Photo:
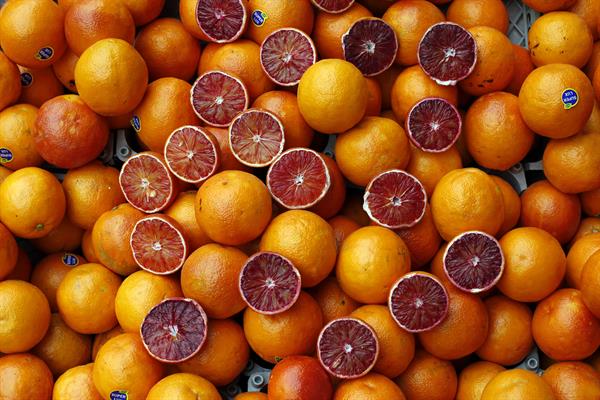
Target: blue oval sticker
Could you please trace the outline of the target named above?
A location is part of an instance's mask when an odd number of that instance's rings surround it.
[[[13,153],[7,148],[0,148],[0,163],[2,163],[2,164],[11,162],[13,159]]]
[[[130,122],[135,131],[138,132],[141,130],[141,121],[139,117],[137,116],[133,116]]]
[[[128,396],[127,391],[124,391],[120,390],[118,391],[114,391],[110,393],[110,400],[128,400]]]
[[[252,21],[255,25],[259,27],[262,26],[265,22],[267,18],[267,14],[264,12],[260,10],[254,10],[251,16]]]
[[[68,266],[75,266],[79,264],[79,260],[77,256],[73,254],[69,253],[65,253],[63,256],[62,260],[63,264],[67,265]]]
[[[25,72],[20,75],[21,86],[22,85],[23,87],[27,87],[31,85],[33,81],[33,77],[29,72]]]
[[[54,52],[53,48],[48,46],[43,48],[39,50],[35,56],[36,59],[41,60],[48,60],[52,58],[54,54]]]
[[[566,110],[570,109],[574,107],[578,104],[579,98],[579,96],[576,90],[571,88],[568,88],[563,91],[562,96],[562,100],[564,107]]]

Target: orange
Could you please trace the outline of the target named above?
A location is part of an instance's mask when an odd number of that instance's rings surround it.
[[[139,26],[145,25],[153,20],[158,17],[162,10],[165,4],[165,0],[121,0],[126,5],[134,19],[136,25]]]
[[[403,400],[407,399],[401,389],[391,380],[382,375],[375,373],[370,373],[362,377],[355,379],[342,381],[337,387],[333,399],[336,400],[362,400],[366,399],[373,400]]]
[[[320,363],[316,358],[304,356],[288,356],[276,364],[271,373],[268,386],[268,398],[272,400],[300,399],[323,400],[331,400],[333,392],[331,379]]]
[[[382,95],[381,88],[377,80],[373,78],[367,78],[366,81],[368,94],[367,107],[365,112],[365,116],[378,116],[381,114],[382,100]]]
[[[27,353],[22,354],[17,354],[0,357],[0,379],[3,383],[0,387],[0,398],[7,399],[25,399],[48,400],[52,399],[53,382],[52,373],[44,362],[39,358]]]
[[[116,317],[123,330],[127,332],[139,332],[143,321],[150,310],[164,299],[174,297],[182,297],[183,295],[178,281],[170,276],[155,275],[143,270],[135,272],[124,279],[118,289],[114,300]]]
[[[89,263],[76,266],[67,273],[60,284],[56,293],[58,309],[62,318],[67,325],[77,332],[87,334],[99,333],[112,329],[117,323],[115,312],[115,299],[117,291],[121,283],[119,276],[100,264]]]
[[[0,51],[0,110],[14,103],[19,99],[22,89],[20,78],[20,73],[18,68],[4,53]]]
[[[310,35],[313,29],[314,17],[314,12],[310,0],[281,0],[276,3],[268,0],[248,0],[248,12],[250,21],[245,36],[257,43],[261,44],[268,35],[274,31],[281,28],[296,28]],[[261,11],[265,22],[259,25],[255,23],[250,16]]]
[[[589,216],[594,217],[600,217],[600,187],[597,189],[585,192],[580,194],[580,198],[583,211]]]
[[[220,400],[221,396],[216,387],[205,378],[193,374],[183,373],[175,373],[164,378],[155,384],[148,393],[147,400],[177,399],[184,400],[193,400],[201,398],[207,400]]]
[[[454,0],[450,5],[447,11],[447,17],[448,21],[454,22],[466,28],[478,26],[488,26],[506,34],[509,24],[509,19],[507,10],[504,4],[501,0]]]
[[[366,80],[358,68],[346,61],[334,59],[327,59],[319,61],[306,70],[301,79],[298,88],[298,104],[300,112],[306,121],[313,129],[325,134],[340,133],[353,127],[361,120],[365,113],[367,105],[368,93]]]
[[[0,259],[4,260],[0,266],[0,280],[2,280],[12,272],[16,267],[19,255],[19,250],[15,238],[5,226],[0,223]]]
[[[412,107],[418,102],[426,98],[433,97],[439,97],[445,99],[454,105],[458,104],[458,92],[456,86],[441,86],[427,76],[420,66],[416,65],[405,69],[399,74],[393,84],[390,95],[391,101],[391,106],[398,121],[403,123]],[[403,2],[396,4],[402,4]]]
[[[166,209],[165,214],[177,221],[181,227],[183,235],[186,237],[189,250],[192,251],[205,244],[210,243],[210,240],[206,234],[201,228],[196,219],[194,206],[197,191],[188,191],[180,193],[173,203]]]
[[[5,167],[0,165],[0,185],[13,171]]]
[[[60,284],[68,272],[75,266],[86,263],[85,259],[75,254],[63,252],[56,252],[58,253],[48,255],[36,264],[31,275],[31,283],[38,287],[44,293],[53,312],[57,312],[56,292]]]
[[[549,357],[557,361],[581,360],[590,356],[595,352],[600,342],[600,322],[589,310],[583,301],[581,291],[574,289],[562,289],[555,292],[539,303],[535,310],[532,322],[532,331],[534,340],[540,349]]]
[[[100,40],[110,38],[121,39],[133,44],[135,37],[135,25],[131,14],[125,5],[121,2],[117,2],[109,0],[85,0],[74,3],[68,10],[65,15],[65,34],[68,45],[75,55],[80,56],[90,46]]]
[[[498,238],[503,235],[517,225],[521,212],[521,199],[513,187],[505,180],[498,176],[491,175],[492,180],[496,183],[502,193],[504,206],[504,218],[500,229],[497,234]]]
[[[361,226],[365,226],[370,224],[371,222],[370,218],[363,208],[363,195],[362,191],[348,191],[345,203],[341,211],[341,215],[345,216],[351,219]]]
[[[123,329],[118,325],[112,329],[108,331],[98,334],[94,335],[94,338],[92,350],[92,360],[95,360],[97,354],[101,347],[109,340],[123,333],[125,333]]]
[[[32,353],[41,358],[48,366],[54,375],[59,375],[71,368],[89,362],[91,357],[92,342],[90,337],[76,332],[67,326],[62,320],[58,314],[52,314],[49,328],[41,342],[37,344]]]
[[[414,358],[406,371],[395,380],[402,390],[408,400],[453,400],[457,390],[457,375],[453,366],[450,362],[438,358],[430,354],[423,350],[417,350]]]
[[[414,356],[415,350],[415,340],[413,335],[400,328],[391,315],[387,306],[379,305],[365,305],[353,311],[350,316],[361,320],[369,325],[375,332],[379,342],[379,354],[375,365],[373,371],[391,378],[395,378],[407,369]]]
[[[173,77],[188,81],[193,78],[196,72],[201,53],[199,43],[191,34],[186,31],[184,26],[179,20],[171,18],[162,18],[156,20],[144,27],[136,38],[135,47],[144,59],[148,67],[150,80],[166,77]]]
[[[29,281],[32,267],[31,262],[28,255],[26,251],[21,248],[18,248],[18,256],[16,264],[10,273],[4,277],[0,279],[11,280],[16,280]],[[8,244],[10,247],[10,239],[2,239],[5,246]],[[4,264],[9,266],[11,264]]]
[[[59,225],[65,214],[66,202],[63,190],[57,178],[48,171],[35,167],[27,167],[14,172],[4,180],[0,186],[0,221],[16,236],[29,239],[42,237],[46,235]]]
[[[541,135],[556,139],[571,136],[578,132],[584,127],[592,112],[594,105],[594,94],[589,80],[583,72],[574,66],[566,64],[550,64],[538,68],[529,74],[523,83],[519,95],[519,107],[522,116],[527,125],[535,132]],[[572,89],[579,95],[576,105],[571,107],[572,102],[563,103],[562,96],[566,89]]]
[[[383,20],[389,24],[395,31],[398,41],[398,48],[396,62],[406,66],[414,65],[418,63],[417,54],[418,46],[421,39],[429,27],[445,20],[444,14],[434,5],[429,2],[422,0],[406,0],[408,1],[397,2],[390,6],[383,15]]]
[[[390,108],[391,108],[391,93],[393,85],[396,79],[403,69],[397,65],[392,65],[390,68],[374,77],[369,79],[375,79],[379,84],[381,91],[381,106],[384,111],[381,114],[382,117],[386,117],[390,118],[395,119],[393,112]]]
[[[588,63],[583,70],[586,74],[590,80],[593,80],[594,75],[597,68],[600,64],[600,42],[596,40],[593,47],[592,54]]]
[[[340,211],[344,204],[346,196],[346,181],[335,160],[326,154],[321,154],[322,157],[328,169],[331,183],[330,187],[324,197],[315,205],[309,208],[309,210],[326,219],[335,216]]]
[[[505,368],[497,364],[485,361],[479,361],[469,365],[460,372],[458,379],[458,387],[456,395],[456,400],[480,400],[483,392],[486,386],[496,375],[505,370]]]
[[[7,56],[14,62],[22,66],[33,68],[43,68],[51,65],[62,56],[67,47],[63,28],[64,14],[57,4],[51,0],[16,0],[6,4],[0,15],[0,45]]]
[[[336,258],[336,242],[333,230],[326,221],[314,213],[303,210],[292,210],[283,213],[274,218],[265,231],[259,245],[260,251],[267,251],[279,253],[290,260],[300,272],[303,287],[313,287],[326,278],[332,272]]]
[[[121,39],[103,39],[93,44],[84,51],[76,65],[75,72],[75,79],[79,94],[92,110],[104,116],[117,116],[133,111],[141,101],[146,90],[148,79],[148,71],[144,60],[131,44]]]
[[[236,170],[248,172],[252,172],[252,168],[248,167],[237,160],[231,151],[229,144],[229,133],[228,129],[224,128],[220,128],[208,126],[204,128],[209,131],[217,140],[219,144],[221,158],[220,159],[220,171],[231,170]]]
[[[411,144],[410,149],[410,160],[405,170],[416,177],[424,186],[427,196],[431,197],[435,187],[439,181],[444,175],[453,170],[462,168],[463,166],[460,154],[455,145],[443,152],[426,152]]]
[[[268,398],[267,394],[259,392],[245,392],[237,395],[234,399],[235,400],[268,400]]]
[[[336,161],[343,175],[354,184],[365,187],[376,175],[391,169],[404,169],[408,164],[411,154],[408,138],[403,128],[397,123],[391,119],[379,117],[365,117],[358,125],[339,135],[335,144]]]
[[[208,324],[208,329],[206,341],[200,351],[193,357],[177,365],[178,370],[182,372],[191,373],[204,377],[217,386],[224,386],[232,382],[244,369],[248,362],[250,354],[249,346],[244,335],[243,330],[239,324],[229,319],[223,320],[210,320]]]
[[[480,96],[484,94],[505,89],[510,83],[513,77],[515,66],[515,60],[513,47],[510,41],[504,33],[491,27],[485,26],[476,26],[468,29],[475,40],[477,48],[477,62],[474,69],[470,75],[459,83],[459,88],[468,94],[476,96]]]
[[[542,377],[551,387],[557,400],[582,399],[587,399],[600,398],[600,375],[590,365],[580,362],[560,362],[552,365],[544,371]]]
[[[27,104],[19,104],[7,108],[0,112],[0,147],[4,148],[12,153],[12,159],[4,158],[2,165],[12,170],[17,170],[21,168],[28,167],[38,166],[42,164],[43,160],[35,148],[35,141],[33,131],[38,111],[37,107]]]
[[[123,275],[128,275],[139,269],[133,257],[132,251],[130,247],[129,240],[123,240],[123,238],[129,238],[134,226],[144,215],[142,212],[134,208],[127,203],[123,203],[102,214],[95,223],[92,232],[92,239],[94,255],[104,265],[116,273]]]
[[[90,229],[84,232],[82,239],[81,245],[82,253],[84,257],[88,262],[99,263],[99,260],[96,258],[93,247],[92,234],[92,230]]]
[[[198,39],[206,40],[207,38],[198,25],[196,18],[196,10],[197,0],[181,0],[179,3],[179,15],[182,23],[187,31],[191,34]]]
[[[24,103],[39,107],[45,102],[52,98],[63,94],[64,90],[63,86],[54,73],[53,68],[49,67],[38,69],[33,69],[19,66],[22,88],[21,95],[18,101],[20,103]]]
[[[491,178],[484,172],[475,168],[464,168],[450,171],[440,179],[430,200],[432,214],[436,226],[442,238],[448,241],[458,234],[470,230],[480,230],[494,236],[501,227],[504,217],[504,205],[501,191]]]
[[[35,248],[47,254],[63,251],[72,251],[80,247],[84,231],[80,227],[75,226],[66,216],[59,225],[45,236],[41,238],[31,240],[31,242]]]
[[[93,363],[81,365],[72,368],[63,373],[55,382],[52,396],[53,400],[69,400],[75,398],[79,398],[87,400],[102,400],[102,398],[95,388],[93,381]]]
[[[300,112],[296,95],[287,91],[269,91],[259,96],[254,102],[252,107],[263,109],[271,112],[279,118],[284,128],[285,138],[285,148],[302,147],[309,147],[312,141],[314,135],[314,131],[306,122]]]
[[[572,240],[572,244],[573,243],[582,237],[592,234],[600,232],[600,217],[589,217],[582,219],[579,227],[575,235]]]
[[[348,316],[361,305],[343,292],[335,277],[328,277],[311,291],[311,294],[318,303],[323,314],[323,319],[324,323],[327,323],[334,319]]]
[[[415,267],[422,267],[428,263],[434,256],[438,250],[442,240],[435,226],[429,205],[427,205],[423,218],[414,227],[400,229],[395,231],[402,239],[408,248],[411,256],[411,264]]]
[[[538,12],[543,13],[554,11],[567,9],[573,5],[577,0],[524,0],[523,2],[524,4]]]
[[[52,65],[52,68],[57,78],[62,84],[66,88],[71,92],[77,93],[74,73],[76,65],[79,59],[79,57],[69,49],[67,49],[61,58]]]
[[[336,269],[336,276],[343,291],[356,300],[365,304],[384,304],[387,300],[390,289],[399,277],[410,271],[411,264],[409,251],[403,240],[391,230],[377,226],[370,226],[361,228],[349,235],[342,244],[339,253]]]
[[[494,377],[486,386],[481,396],[481,400],[528,400],[532,399],[541,400],[556,400],[550,387],[543,379],[533,372],[522,369],[513,369],[501,372]]]
[[[572,244],[567,254],[566,279],[569,286],[573,288],[580,288],[581,282],[581,274],[584,266],[587,261],[596,251],[600,250],[600,235],[596,234],[590,234],[579,239]]]
[[[150,390],[163,376],[163,367],[161,363],[151,357],[146,350],[138,333],[126,333],[115,337],[106,342],[98,352],[93,369],[93,381],[102,398],[109,398],[110,393],[116,390],[127,390],[128,400],[144,400]]]
[[[199,119],[194,112],[189,99],[191,87],[189,83],[177,78],[160,78],[149,85],[142,101],[133,112],[133,119],[137,119],[136,125],[140,128],[136,128],[138,138],[147,149],[158,152],[162,154],[166,140],[174,130],[184,125],[200,125]]]
[[[593,36],[584,19],[574,13],[568,12],[553,12],[542,16],[533,23],[528,32],[528,46],[531,50],[531,59],[536,66],[540,66],[555,63],[570,64],[580,68],[584,66],[590,58],[593,50]]]
[[[508,92],[518,96],[520,90],[524,81],[527,77],[535,68],[535,66],[531,60],[530,54],[529,50],[513,43],[513,47],[515,60],[514,72],[512,80],[505,90]]]
[[[313,354],[319,333],[323,325],[323,317],[318,303],[308,294],[301,292],[297,301],[289,310],[273,315],[262,315],[249,308],[245,309],[243,327],[246,338],[251,348],[265,361],[274,363],[290,355]]]
[[[588,308],[596,317],[600,317],[600,299],[599,295],[600,281],[599,273],[600,267],[600,251],[597,251],[590,256],[584,265],[581,272],[580,288],[584,302]]]
[[[260,236],[269,222],[272,214],[271,197],[264,183],[254,176],[245,172],[232,170],[219,172],[205,181],[197,192],[195,207],[196,218],[202,229],[212,241],[227,245],[237,245],[244,244],[253,240]]]
[[[593,0],[576,0],[572,7],[567,10],[576,14],[583,18],[587,25],[594,39],[598,39],[598,27],[600,20],[600,3]]]
[[[339,248],[346,237],[356,230],[360,228],[360,225],[352,219],[343,215],[339,215],[328,220],[328,222],[334,230],[336,241],[336,246],[339,250]]]

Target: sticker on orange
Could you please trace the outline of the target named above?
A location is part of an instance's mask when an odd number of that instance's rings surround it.
[[[0,148],[0,164],[3,164],[11,162],[13,159],[13,153],[7,148]]]
[[[128,392],[126,391],[118,390],[110,393],[110,400],[128,400]]]
[[[254,12],[253,10],[251,17],[253,24],[259,27],[263,25],[264,24],[268,17],[266,13],[260,10],[255,10]]]
[[[579,98],[579,96],[576,90],[571,88],[568,88],[563,91],[562,96],[562,101],[566,110],[568,110],[574,107],[578,104]]]
[[[68,266],[77,266],[79,263],[79,259],[76,255],[69,253],[65,253],[62,258],[63,265],[64,264]]]
[[[44,47],[39,50],[38,51],[35,56],[37,60],[48,60],[52,58],[54,54],[54,51],[52,47],[46,46],[48,47]]]
[[[28,72],[22,72],[20,76],[21,85],[24,87],[29,87],[33,82],[33,76]]]
[[[141,121],[139,117],[134,115],[131,120],[130,122],[135,131],[138,132],[141,130]]]

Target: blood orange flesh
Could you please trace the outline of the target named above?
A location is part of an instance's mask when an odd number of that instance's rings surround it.
[[[427,202],[427,198],[425,190],[419,180],[412,175],[402,170],[390,170],[382,173],[373,178],[366,188],[364,196],[363,208],[373,221],[382,226],[393,229],[404,228],[410,227],[416,225],[424,216]]]
[[[167,207],[176,195],[175,182],[174,178],[167,167],[162,155],[152,152],[142,152],[131,157],[125,162],[121,169],[119,177],[119,183],[126,200],[134,207],[146,213],[152,213],[160,211]]]
[[[366,76],[373,76],[381,73],[391,67],[395,60],[398,48],[398,41],[394,30],[385,22],[379,18],[368,17],[357,20],[342,37],[342,43],[344,58],[353,64]]]
[[[489,289],[495,285],[500,279],[504,269],[504,258],[502,250],[497,240],[489,234],[478,231],[470,231],[461,234],[452,239],[446,248],[443,259],[444,271],[452,283],[461,290],[473,293],[478,293]]]
[[[317,354],[322,365],[333,376],[344,379],[352,379],[366,375],[373,367],[377,360],[379,352],[379,344],[375,332],[365,323],[355,318],[338,318],[328,323],[320,333],[317,344]]]
[[[264,167],[269,165],[282,153],[285,141],[284,136],[284,129],[280,120],[273,114],[267,111],[256,109],[250,109],[236,116],[229,128],[229,142],[232,153],[236,159],[242,163],[251,167]]]
[[[134,259],[141,268],[155,274],[169,274],[179,270],[182,266],[187,256],[187,246],[186,241],[177,223],[167,216],[161,215],[151,215],[143,218],[136,223],[130,237],[130,245],[133,253]]]
[[[390,292],[388,305],[392,316],[400,327],[410,332],[416,333],[430,330],[442,322],[448,313],[448,294],[442,283],[434,276],[425,272],[415,271],[404,275],[395,283]]]
[[[201,348],[206,340],[207,332],[207,317],[203,309],[195,300],[186,298],[167,298],[151,309],[144,319],[140,329],[143,344],[151,356],[162,362],[175,363],[184,361],[194,356]]]
[[[355,0],[311,0],[314,5],[319,9],[326,12],[331,13],[340,13],[347,10],[354,4]]]
[[[239,287],[242,297],[249,307],[259,313],[270,315],[280,313],[292,307],[300,295],[301,285],[301,279],[300,274],[290,260],[278,254],[270,252],[261,252],[253,255],[245,263],[240,273]]]
[[[318,153],[310,149],[300,148],[293,148],[282,153],[271,165],[267,174],[266,181],[269,191],[275,200],[283,206],[289,209],[304,209],[313,206],[325,196],[331,185],[331,178],[325,161]]]
[[[267,36],[261,45],[260,54],[261,66],[269,78],[279,85],[286,86],[293,86],[299,83],[300,79],[306,70],[316,62],[317,55],[315,46],[310,37],[300,30],[293,28],[283,28],[273,32]]]
[[[244,31],[246,27],[247,17],[247,11],[244,5],[244,0],[198,0],[196,8],[196,20],[200,29],[211,41],[219,43],[225,43],[235,41]]]
[[[248,93],[246,88],[242,81],[226,73],[218,71],[208,71],[198,77],[191,89],[191,103],[194,110],[198,117],[206,123],[213,126],[222,127],[228,126],[236,115],[244,111],[248,108],[249,100]]]
[[[201,128],[193,126],[184,126],[175,130],[169,137],[166,142],[164,152],[165,160],[168,168],[176,177],[186,182],[193,183],[200,183],[212,176],[218,169],[220,162],[220,154],[219,145],[217,141],[211,133]]]
[[[414,145],[424,151],[429,152],[442,152],[448,150],[458,139],[461,133],[462,119],[456,107],[444,99],[438,98],[426,98],[415,104],[409,112],[406,122],[406,125],[409,138]]]
[[[457,24],[449,22],[441,22],[430,27],[423,36],[419,44],[418,51],[418,60],[425,73],[440,85],[456,85],[457,82],[469,76],[474,69],[477,59],[477,48],[476,43],[472,35],[464,28]]]

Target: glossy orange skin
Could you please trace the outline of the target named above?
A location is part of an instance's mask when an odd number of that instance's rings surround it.
[[[310,0],[281,0],[277,2],[273,2],[268,0],[248,0],[247,10],[250,16],[256,10],[263,11],[267,16],[263,24],[259,26],[250,21],[246,30],[245,36],[259,44],[261,44],[267,36],[277,29],[289,27],[298,29],[310,35],[313,29],[314,17],[315,12],[311,4]]]
[[[16,102],[20,96],[22,89],[20,78],[19,70],[16,64],[11,61],[3,52],[0,52],[0,91],[1,95],[0,100],[0,110],[2,110],[8,106]]]
[[[346,216],[342,215],[338,215],[328,220],[328,223],[333,227],[336,240],[336,245],[339,251],[340,247],[345,238],[351,234],[351,233],[360,228],[360,225],[352,219]]]
[[[0,257],[3,261],[0,267],[0,280],[9,275],[14,269],[16,267],[19,255],[18,252],[18,247],[16,241],[14,237],[11,233],[4,225],[0,223]]]
[[[395,381],[400,387],[407,398],[411,400],[453,400],[457,390],[457,375],[454,366],[448,361],[440,359],[430,354],[423,350],[417,350],[415,357],[405,372],[398,377]]]
[[[580,194],[580,198],[582,205],[583,210],[588,216],[593,217],[600,217],[600,187],[597,189],[585,192]]]
[[[41,238],[34,239],[31,241],[35,248],[47,254],[63,251],[73,251],[79,248],[82,242],[82,238],[84,233],[83,229],[75,225],[66,216],[59,225],[45,236]]]
[[[511,94],[518,95],[521,87],[523,83],[526,78],[535,68],[535,66],[531,60],[529,50],[515,44],[513,44],[514,55],[515,59],[515,64],[513,77],[511,81],[505,90]]]
[[[70,369],[61,375],[55,382],[53,392],[53,400],[68,400],[74,398],[82,398],[86,400],[103,400],[94,385],[92,376],[93,370],[93,363],[88,363],[90,364],[80,365]]]
[[[411,143],[410,148],[411,153],[409,162],[406,167],[406,171],[414,176],[423,184],[428,198],[430,198],[437,184],[444,175],[453,170],[462,168],[463,164],[460,153],[456,146],[452,146],[446,151],[438,153],[426,152],[419,149]]]
[[[589,365],[582,362],[560,362],[552,365],[544,371],[542,377],[551,387],[557,399],[557,400],[580,399],[591,399],[600,397],[600,374]]]
[[[454,0],[450,5],[447,11],[447,17],[448,21],[454,22],[466,28],[477,26],[488,26],[496,29],[503,33],[507,33],[509,22],[509,17],[505,4],[500,0]]]
[[[38,108],[29,104],[19,104],[9,107],[0,112],[0,145],[12,152],[12,160],[1,165],[5,168],[12,170],[17,170],[25,167],[40,166],[44,161],[35,148],[34,129],[38,112]]]
[[[42,69],[32,69],[20,66],[19,69],[22,74],[28,74],[32,77],[31,84],[22,87],[21,95],[18,101],[20,103],[30,104],[36,107],[41,107],[42,104],[51,99],[64,93],[64,88],[51,67],[47,67]]]
[[[492,175],[491,178],[497,185],[502,193],[504,206],[504,220],[499,231],[496,236],[500,237],[517,225],[520,217],[521,209],[521,199],[515,190],[507,181],[500,177]]]
[[[310,293],[319,304],[322,310],[324,323],[327,323],[334,319],[348,316],[361,305],[360,304],[343,292],[335,277],[328,277],[313,289],[312,289]]]
[[[480,400],[483,391],[487,385],[496,375],[505,370],[505,368],[497,364],[485,361],[478,361],[469,365],[461,371],[458,380],[458,388],[456,396],[456,400]]]
[[[398,230],[395,231],[403,240],[409,250],[411,257],[411,262],[414,267],[421,267],[427,264],[434,257],[440,246],[442,239],[437,230],[433,221],[430,207],[427,205],[424,216],[419,223],[412,227]]]
[[[48,400],[52,398],[53,379],[51,371],[43,361],[37,357],[27,353],[7,355],[0,358],[0,379],[3,383],[0,387],[0,398],[13,399],[25,399]]]
[[[272,372],[269,383],[268,400],[285,400],[293,398],[299,400],[330,400],[333,393],[333,388],[330,377],[316,358],[304,356],[291,356],[285,358],[276,365]]]
[[[592,233],[573,242],[567,254],[566,267],[566,279],[567,283],[570,287],[579,289],[581,285],[581,274],[584,266],[591,256],[600,249],[600,234]]]
[[[588,259],[583,267],[581,274],[581,279],[580,288],[583,300],[588,308],[597,318],[600,317],[600,251],[597,251]]]

